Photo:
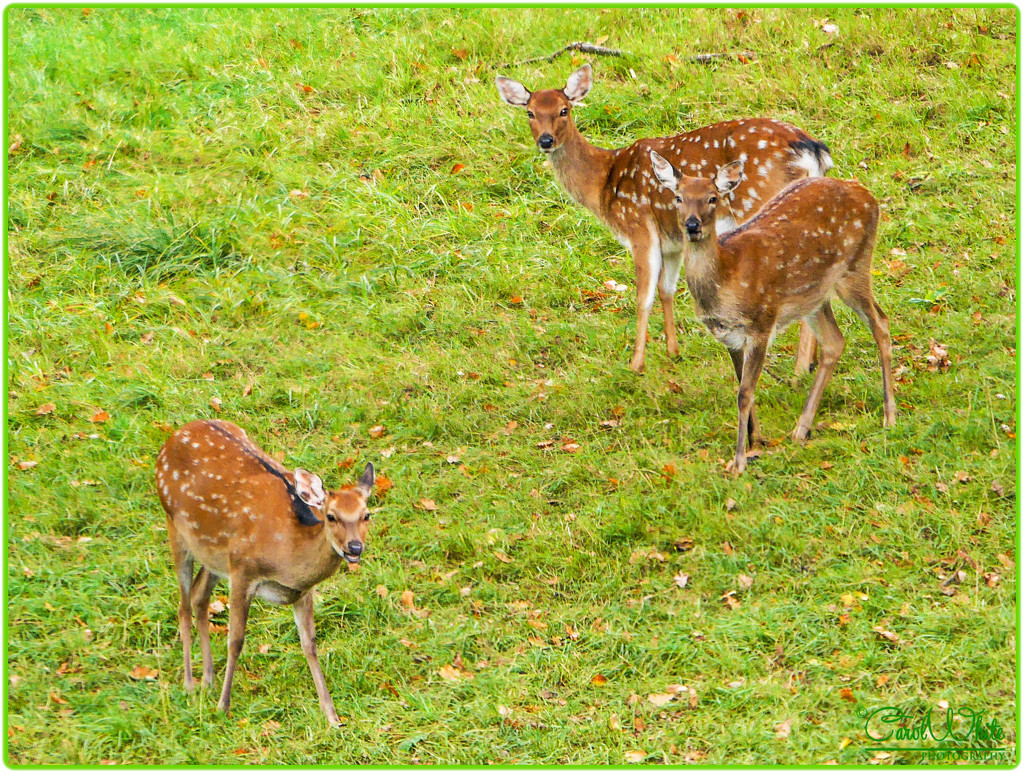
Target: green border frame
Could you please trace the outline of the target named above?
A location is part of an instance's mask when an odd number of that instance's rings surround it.
[[[1021,646],[1021,536],[1020,463],[1022,444],[1021,428],[1024,415],[1020,399],[1021,369],[1021,315],[1020,288],[1022,255],[1021,238],[1021,87],[1022,19],[1024,13],[1019,5],[1009,2],[937,2],[933,3],[829,2],[740,2],[727,4],[731,8],[934,8],[1000,8],[1016,10],[1017,85],[1015,141],[1017,154],[1015,163],[1017,220],[1016,260],[1017,396],[1017,516],[1015,524],[1016,557],[1015,590],[1017,595],[1016,624],[1017,639],[1015,737],[1016,763],[985,765],[986,769],[1015,769],[1023,762],[1020,753],[1022,723],[1020,650]],[[424,7],[471,8],[602,8],[610,5],[633,8],[725,8],[726,4],[683,2],[558,2],[462,2],[452,5],[441,2],[410,3],[396,2],[337,3],[281,2],[256,3],[248,2],[188,2],[184,3],[134,2],[69,2],[16,2],[4,6],[2,23],[3,87],[3,125],[4,149],[9,145],[8,105],[8,37],[11,11],[32,8],[183,8],[420,8]],[[4,230],[1,238],[3,258],[0,274],[4,291],[3,360],[2,369],[5,386],[8,381],[8,325],[6,291],[9,271],[8,232],[8,154],[4,150],[2,164],[4,184],[3,195]],[[413,770],[422,766],[334,765],[130,765],[122,766],[161,770],[196,769],[241,770],[253,767],[264,769],[300,769],[313,768],[391,770]],[[66,764],[44,765],[11,765],[8,755],[8,681],[3,679],[3,766],[18,770],[40,770],[54,768],[81,770],[103,770],[103,765],[83,766]],[[0,552],[6,570],[10,514],[7,480],[10,471],[5,460],[3,470],[3,543]],[[735,764],[731,765],[696,765],[702,769],[758,769],[762,768],[816,770],[825,766],[812,764],[777,765]],[[0,446],[6,461],[8,441],[8,407],[5,400],[2,408],[4,433]],[[923,769],[956,767],[956,763],[900,765],[900,769]],[[4,614],[2,638],[5,667],[8,655],[9,619]],[[527,769],[591,769],[586,765],[537,765]],[[602,768],[613,770],[632,770],[659,767],[652,765],[609,765]],[[433,769],[478,769],[484,766],[462,765],[444,765]],[[862,764],[839,764],[838,768],[873,768],[866,762]],[[514,770],[524,766],[487,766],[493,769]],[[7,586],[4,582],[4,610],[7,606]]]

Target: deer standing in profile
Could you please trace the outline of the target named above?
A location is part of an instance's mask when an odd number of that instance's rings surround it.
[[[161,503],[167,514],[167,528],[180,591],[179,627],[184,653],[184,687],[194,690],[191,662],[191,622],[194,609],[203,661],[202,686],[212,685],[213,669],[209,632],[209,601],[216,583],[224,577],[229,581],[230,614],[228,632],[228,659],[218,710],[229,710],[233,676],[243,644],[250,605],[256,595],[271,603],[292,605],[302,649],[310,668],[322,710],[333,726],[340,722],[325,681],[316,652],[312,588],[338,571],[343,563],[357,564],[364,550],[368,529],[367,500],[374,486],[374,467],[368,463],[358,484],[325,493],[320,477],[299,467],[291,472],[252,443],[240,427],[220,420],[190,422],[167,439],[156,460],[156,481]],[[193,565],[198,562],[202,567],[193,579]]]
[[[497,89],[507,104],[525,108],[537,147],[546,154],[557,179],[573,199],[597,216],[633,255],[637,287],[637,331],[630,368],[640,373],[644,367],[648,323],[656,293],[663,306],[668,353],[674,357],[679,353],[672,305],[680,274],[682,245],[670,227],[673,216],[672,197],[656,183],[648,151],[655,150],[680,169],[695,176],[712,177],[727,163],[744,160],[748,174],[742,176],[738,185],[726,196],[717,215],[717,230],[724,233],[754,215],[769,199],[794,180],[825,175],[833,163],[827,146],[794,126],[770,119],[752,118],[722,122],[670,137],[642,139],[625,148],[613,150],[592,146],[573,124],[572,109],[589,93],[594,79],[589,63],[570,75],[565,88],[531,92],[520,83],[498,75]],[[814,354],[814,338],[802,328],[796,372],[807,372]]]
[[[793,183],[744,225],[718,238],[715,231],[718,204],[743,180],[742,161],[723,165],[713,179],[687,176],[655,151],[649,151],[656,179],[673,198],[672,236],[682,242],[686,280],[698,314],[715,338],[728,348],[739,384],[738,400],[739,424],[733,470],[740,474],[746,467],[746,443],[760,443],[753,397],[767,350],[774,337],[792,322],[802,318],[810,325],[821,349],[815,380],[793,435],[797,441],[806,440],[823,393],[844,348],[844,339],[834,317],[829,298],[833,291],[869,326],[878,349],[882,368],[884,427],[893,426],[896,416],[891,367],[891,344],[888,319],[873,297],[870,272],[880,210],[873,196],[856,181],[814,177]]]

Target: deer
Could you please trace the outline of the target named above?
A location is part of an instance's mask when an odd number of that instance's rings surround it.
[[[762,118],[745,118],[717,123],[673,136],[642,139],[622,149],[604,149],[590,144],[577,129],[572,114],[593,87],[593,71],[587,63],[570,75],[564,88],[530,92],[523,84],[500,75],[496,79],[497,90],[507,104],[525,109],[537,148],[546,156],[556,178],[572,199],[595,215],[632,254],[636,280],[637,329],[630,368],[638,373],[644,370],[648,324],[656,293],[662,304],[668,354],[675,359],[679,351],[672,304],[680,276],[682,244],[672,237],[672,200],[655,179],[648,152],[653,149],[681,169],[697,176],[712,177],[727,163],[743,160],[750,171],[724,199],[715,223],[721,234],[748,220],[776,194],[794,180],[825,175],[833,164],[828,146],[788,123]],[[802,327],[795,372],[809,372],[814,353],[814,337]]]
[[[219,420],[200,420],[183,425],[165,442],[156,459],[155,478],[161,504],[166,512],[167,530],[180,593],[178,620],[184,655],[184,688],[191,693],[195,687],[191,662],[191,624],[194,610],[203,664],[202,687],[213,685],[213,667],[210,643],[209,602],[217,581],[226,577],[229,583],[228,661],[217,709],[229,713],[233,676],[243,645],[251,602],[256,596],[274,605],[291,605],[301,644],[313,678],[321,709],[332,726],[340,723],[316,653],[312,588],[337,572],[344,563],[357,566],[365,550],[369,517],[367,502],[375,483],[374,466],[367,464],[358,482],[327,493],[319,476],[301,468],[290,471],[255,445],[238,425]],[[193,578],[194,564],[201,565]]]
[[[673,199],[672,237],[683,245],[686,281],[698,315],[712,335],[728,349],[739,385],[737,402],[739,417],[733,472],[740,475],[747,466],[747,440],[753,448],[761,444],[754,402],[756,388],[768,348],[777,334],[799,318],[807,322],[821,350],[813,384],[793,434],[794,441],[807,440],[822,396],[846,344],[829,301],[833,291],[867,324],[877,347],[882,368],[883,427],[895,425],[896,407],[893,392],[889,319],[872,296],[871,265],[880,213],[877,201],[858,181],[819,177],[794,181],[744,224],[720,237],[715,232],[718,205],[743,181],[743,161],[722,165],[713,178],[688,176],[653,149],[649,153],[657,181]]]

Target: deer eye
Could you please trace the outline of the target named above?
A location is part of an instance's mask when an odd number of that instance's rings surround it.
[[[716,204],[718,200],[716,196],[711,196],[708,200],[709,205],[710,204]]]
[[[528,118],[531,120],[533,120],[535,118],[535,114],[531,111],[527,111]]]
[[[364,515],[362,520],[364,521],[368,521],[370,520],[370,516],[368,512],[367,514]]]
[[[560,111],[560,116],[567,116],[569,111],[568,108],[562,108],[561,113]]]
[[[675,202],[678,203],[682,203],[683,199],[679,196],[675,196]]]
[[[331,513],[327,513],[326,517],[329,522],[335,522],[337,519]]]

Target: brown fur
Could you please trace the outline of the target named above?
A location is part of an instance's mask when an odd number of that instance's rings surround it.
[[[713,227],[718,202],[734,170],[723,169],[718,181],[676,175],[675,219],[671,231],[685,240],[686,277],[698,314],[714,336],[729,348],[740,385],[738,402],[740,415],[734,470],[742,472],[746,463],[746,441],[757,443],[757,421],[754,406],[754,392],[770,340],[794,320],[807,320],[821,347],[821,360],[814,383],[794,434],[797,440],[806,439],[822,395],[845,343],[833,316],[829,298],[835,291],[869,326],[879,351],[883,378],[884,425],[893,425],[896,413],[891,376],[891,347],[888,318],[872,297],[870,271],[879,218],[878,203],[858,181],[815,178],[798,181],[786,189],[743,226],[717,239]],[[697,225],[696,231],[687,232],[687,222]]]
[[[727,121],[669,137],[642,139],[623,149],[611,150],[591,146],[576,128],[572,116],[573,104],[587,93],[593,78],[588,64],[571,76],[566,88],[529,92],[519,83],[499,77],[497,87],[508,103],[525,107],[530,118],[530,129],[539,148],[543,137],[550,136],[554,144],[546,149],[554,174],[572,198],[596,215],[633,254],[637,288],[637,330],[631,368],[640,372],[644,366],[647,329],[656,286],[663,308],[668,351],[673,357],[679,353],[672,302],[677,287],[681,247],[666,229],[672,217],[672,197],[658,186],[652,173],[649,151],[655,150],[687,174],[713,177],[724,164],[744,157],[749,173],[720,212],[719,219],[732,217],[738,225],[753,216],[768,200],[789,183],[808,174],[806,169],[796,163],[805,147],[824,146],[796,127],[772,119],[752,118]]]
[[[230,586],[229,657],[219,708],[228,711],[234,669],[243,644],[249,606],[256,594],[273,603],[292,605],[302,645],[314,679],[320,703],[329,721],[336,725],[338,719],[315,652],[311,588],[338,571],[346,555],[351,563],[359,558],[368,533],[366,502],[373,484],[371,465],[358,485],[327,493],[323,503],[313,502],[309,510],[323,522],[304,525],[299,518],[307,505],[297,501],[292,492],[306,493],[302,483],[312,475],[303,471],[290,471],[252,443],[242,429],[226,421],[194,421],[182,427],[166,441],[156,460],[156,481],[161,503],[167,515],[167,529],[180,589],[179,625],[184,651],[184,682],[186,689],[194,689],[191,666],[191,614],[195,611],[203,662],[203,687],[212,684],[213,672],[209,638],[209,599],[218,580],[227,577]],[[194,563],[202,565],[197,576],[192,576]]]

